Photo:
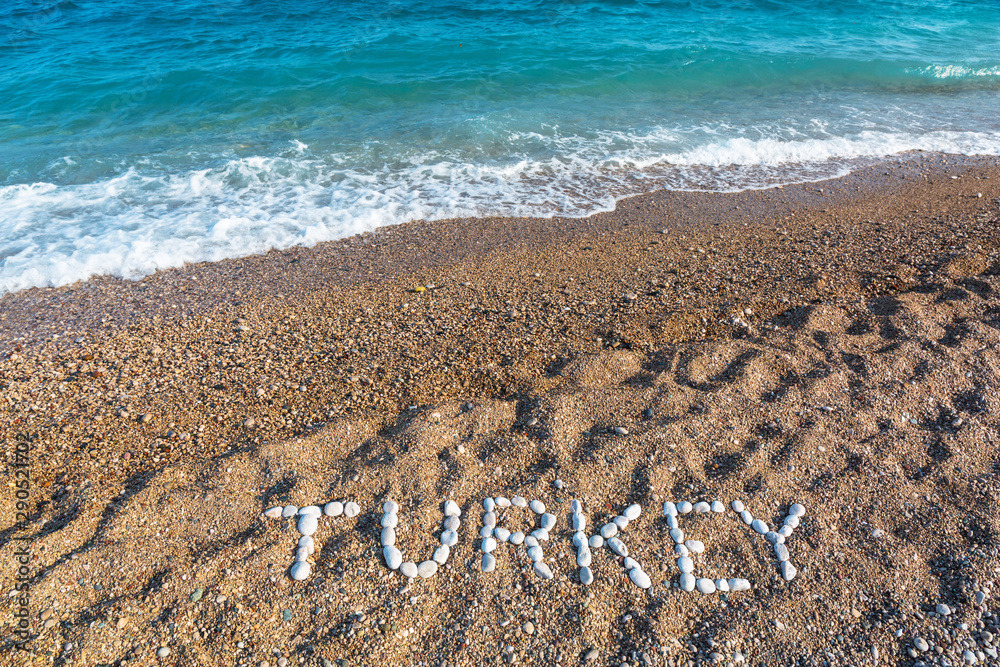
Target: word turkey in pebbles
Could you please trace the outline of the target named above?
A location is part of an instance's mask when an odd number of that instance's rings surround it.
[[[547,543],[558,522],[556,515],[547,512],[543,502],[516,495],[512,497],[488,497],[483,500],[481,526],[478,532],[482,573],[493,573],[501,562],[497,555],[502,545],[525,548],[535,574],[544,581],[555,577],[546,561],[542,545]],[[587,520],[580,500],[572,499],[569,519],[580,584],[588,585],[595,580],[591,567],[593,549],[606,548],[615,555],[633,584],[642,589],[649,589],[652,584],[639,561],[629,553],[625,531],[643,512],[639,504],[632,504],[592,534],[587,535]],[[662,512],[679,572],[678,589],[689,592],[698,591],[703,594],[749,591],[752,583],[742,578],[714,579],[696,576],[695,556],[706,552],[703,541],[686,539],[681,522],[684,515],[724,516],[726,507],[721,501],[664,502]],[[411,579],[433,577],[440,566],[444,566],[459,540],[462,510],[454,500],[444,502],[440,543],[427,560],[404,560],[404,547],[396,538],[401,508],[395,500],[386,500],[382,505],[380,542],[385,566]],[[358,503],[333,501],[322,506],[315,505],[299,508],[291,505],[273,507],[264,512],[265,517],[273,519],[294,519],[300,536],[289,573],[293,580],[302,581],[311,574],[310,558],[315,550],[314,537],[322,517],[357,517],[361,511]],[[797,574],[787,543],[805,515],[805,508],[799,503],[792,504],[781,526],[774,530],[763,520],[753,516],[741,500],[730,503],[736,526],[746,528],[749,535],[760,537],[773,546],[776,565],[785,581],[791,581]],[[505,513],[525,509],[536,518],[538,526],[529,534],[501,526]]]

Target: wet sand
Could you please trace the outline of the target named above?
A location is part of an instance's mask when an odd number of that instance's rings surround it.
[[[0,578],[8,591],[15,587],[17,550],[30,543],[30,640],[14,651],[18,596],[4,596],[3,664],[175,664],[180,665],[349,664],[694,664],[716,658],[720,664],[899,664],[961,662],[966,649],[994,662],[998,552],[997,344],[1000,339],[1000,167],[995,160],[916,154],[831,181],[733,195],[659,192],[621,201],[614,212],[581,219],[488,219],[414,223],[320,246],[166,271],[136,282],[102,278],[63,288],[29,290],[0,298],[0,424],[7,447],[0,525]],[[699,576],[748,578],[751,591],[708,595],[684,592],[661,507],[665,500],[737,501],[776,528],[796,501],[807,513],[786,544],[799,574],[786,582],[770,545],[731,512],[683,520],[707,551],[694,558]],[[496,573],[480,573],[479,532],[483,497],[518,495],[542,500],[559,521],[544,549],[554,580],[536,578],[523,547],[502,546]],[[578,498],[594,530],[635,502],[643,511],[622,537],[653,583],[648,592],[635,587],[611,552],[594,550],[594,584],[579,584],[568,507]],[[381,562],[379,507],[388,498],[402,505],[400,539],[407,559],[426,560],[439,540],[442,502],[453,498],[463,510],[459,541],[437,576],[408,583]],[[294,583],[288,576],[297,536],[292,522],[261,517],[268,506],[356,500],[362,514],[321,520],[309,579]],[[29,520],[16,526],[17,442],[31,443]],[[500,524],[525,531],[530,514],[508,511]]]

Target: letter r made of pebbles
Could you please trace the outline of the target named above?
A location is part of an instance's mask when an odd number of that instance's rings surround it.
[[[493,572],[496,568],[497,562],[495,553],[500,545],[525,546],[535,574],[542,579],[552,579],[554,575],[549,565],[545,563],[542,543],[549,541],[549,533],[556,525],[556,516],[546,512],[544,504],[538,500],[528,501],[521,496],[505,497],[499,496],[494,498],[488,497],[483,502],[483,518],[479,533],[482,556],[481,568],[483,572]],[[507,513],[514,509],[529,509],[533,516],[537,516],[539,526],[527,535],[521,531],[512,531],[504,525]]]

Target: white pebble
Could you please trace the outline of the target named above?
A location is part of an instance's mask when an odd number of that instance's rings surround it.
[[[433,560],[429,560],[421,563],[418,567],[418,575],[422,578],[431,578],[437,571],[439,564]]]
[[[788,515],[785,520],[783,524],[793,529],[797,528],[800,524],[800,520],[798,516],[794,515]]]
[[[396,528],[398,524],[398,516],[395,514],[388,513],[382,515],[381,523],[381,527]]]
[[[482,540],[481,545],[481,550],[485,553],[489,553],[495,550],[497,546],[496,540],[492,537],[489,537]]]
[[[600,534],[604,539],[608,539],[617,535],[618,531],[618,526],[613,522],[604,525],[600,530]]]
[[[578,531],[585,530],[586,526],[586,519],[584,515],[580,513],[573,513],[571,518],[573,530]]]
[[[514,495],[510,501],[512,505],[516,507],[523,508],[529,506],[525,498],[519,495]]]
[[[306,561],[311,554],[310,550],[306,547],[299,547],[296,551],[294,559],[296,561]]]
[[[536,499],[531,501],[530,505],[530,509],[537,514],[541,515],[545,513],[545,505],[540,501]]]
[[[754,520],[753,515],[747,510],[743,510],[740,514],[741,518],[746,525],[751,525]]]
[[[668,528],[678,528],[679,524],[678,517],[676,516],[667,516],[666,521]]]
[[[390,527],[384,527],[381,532],[381,543],[384,547],[389,546],[395,546],[396,537],[394,528]]]
[[[583,547],[588,544],[586,534],[582,531],[576,531],[572,538],[572,544],[579,549]]]
[[[484,539],[493,536],[494,529],[487,526],[483,526],[479,532],[480,537]]]
[[[394,570],[398,569],[402,563],[402,555],[399,549],[393,546],[383,546],[383,556],[387,566],[391,569]]]
[[[290,572],[291,578],[296,581],[301,581],[305,579],[310,575],[311,567],[309,563],[305,561],[297,561],[292,566]]]
[[[394,514],[398,513],[399,509],[399,504],[392,500],[388,500],[383,503],[382,509],[384,513],[390,514]]]
[[[459,517],[455,516],[446,516],[443,522],[444,529],[457,530],[461,524]]]
[[[643,572],[640,568],[636,567],[629,571],[629,576],[633,583],[640,588],[647,589],[651,586],[651,581],[647,574]]]
[[[711,508],[712,512],[717,513],[721,513],[725,511],[725,507],[723,503],[717,500],[716,500],[711,503]]]
[[[496,526],[497,520],[497,515],[493,512],[486,512],[483,516],[483,525],[487,527],[492,528]]]
[[[688,573],[693,572],[694,566],[693,560],[689,557],[683,555],[677,562],[679,568],[682,573]]]
[[[482,560],[481,568],[483,572],[490,572],[494,571],[496,565],[496,561],[494,556],[489,553],[484,553]]]
[[[633,504],[624,510],[623,515],[630,521],[634,521],[639,517],[641,513],[641,506],[637,504]]]
[[[529,548],[527,553],[529,558],[532,562],[540,562],[543,558],[543,552],[540,546],[535,546]]]
[[[591,569],[588,567],[582,567],[579,574],[581,583],[585,585],[588,585],[592,583],[594,579]]]
[[[555,526],[556,522],[556,518],[553,514],[549,513],[544,513],[541,517],[540,524],[541,528],[545,530],[551,530]]]
[[[612,538],[607,541],[607,545],[612,552],[621,557],[627,557],[629,552],[625,544],[619,538]]]
[[[674,548],[674,552],[679,556],[688,556],[690,552],[688,548],[683,544],[676,544]]]
[[[783,562],[788,561],[789,557],[789,552],[787,547],[783,544],[775,544],[774,549],[778,560]]]
[[[696,540],[687,540],[684,545],[693,553],[704,553],[705,549],[703,542]]]
[[[500,496],[495,498],[494,501],[497,507],[506,508],[511,507],[512,503],[508,498]]]
[[[666,517],[676,516],[678,512],[676,506],[673,502],[668,501],[663,504],[663,515]]]
[[[580,567],[587,567],[591,565],[592,559],[592,553],[589,548],[583,548],[578,552],[577,559],[577,565]]]
[[[680,585],[681,589],[685,591],[690,592],[694,590],[696,585],[696,579],[692,574],[688,573],[682,573],[680,580]]]
[[[716,588],[719,592],[729,592],[730,588],[727,580],[723,579],[718,579],[714,581]]]
[[[672,528],[669,532],[670,536],[674,541],[675,543],[680,544],[684,542],[684,538],[683,531],[678,528]]]
[[[780,535],[786,538],[790,537],[793,533],[793,529],[788,525],[784,525],[776,532]]]
[[[692,503],[686,501],[682,501],[677,503],[676,507],[679,514],[686,514],[690,513],[693,509]]]
[[[328,516],[341,516],[344,512],[344,506],[342,502],[337,501],[333,501],[324,505],[324,514]]]
[[[526,538],[524,533],[520,531],[517,531],[510,534],[509,542],[514,545],[520,545],[524,542]]]
[[[411,579],[415,578],[419,575],[418,567],[415,563],[411,562],[406,562],[401,564],[399,571],[405,576]]]
[[[709,595],[715,593],[717,589],[713,580],[705,578],[699,578],[696,583],[698,590],[705,595]]]
[[[446,545],[440,545],[435,551],[432,557],[434,561],[441,565],[445,564],[450,554],[450,548]]]
[[[793,564],[789,561],[783,561],[780,565],[781,573],[783,578],[787,581],[791,581],[797,574],[797,570]]]
[[[532,532],[532,536],[541,541],[549,541],[549,532],[544,529],[537,529]]]
[[[731,592],[740,592],[750,590],[751,586],[748,580],[741,578],[732,578],[727,581]]]
[[[444,530],[441,535],[441,543],[450,547],[457,544],[458,538],[456,531],[452,530]]]
[[[529,547],[536,546],[540,546],[537,538],[534,534],[524,537],[524,544]]]
[[[543,562],[536,562],[533,566],[534,571],[540,578],[548,580],[552,579],[554,576],[551,570],[547,564]]]
[[[269,509],[264,512],[264,514],[266,517],[274,519],[281,518],[282,514],[282,507],[278,506]]]
[[[298,541],[298,547],[303,547],[307,548],[310,554],[314,553],[315,549],[315,544],[313,538],[310,536],[301,536]]]
[[[315,516],[311,515],[306,515],[299,518],[297,526],[299,532],[303,535],[311,535],[315,533],[318,528],[318,522]]]
[[[507,529],[502,527],[494,528],[493,535],[499,543],[504,543],[508,541],[512,533]]]
[[[624,530],[629,525],[629,520],[624,516],[619,515],[614,518],[612,522],[617,526],[619,530]]]
[[[790,506],[790,514],[797,517],[802,517],[805,513],[805,508],[800,504],[796,503]]]
[[[574,513],[582,513],[583,510],[581,502],[577,499],[573,499],[571,503],[571,511]]]
[[[751,526],[756,532],[763,535],[769,531],[769,529],[766,523],[759,519],[754,519]]]
[[[601,548],[604,544],[604,538],[599,535],[594,535],[589,538],[589,546],[594,549]]]
[[[693,506],[693,511],[700,514],[709,513],[711,510],[711,505],[707,502],[702,501],[697,503]]]
[[[733,500],[731,503],[731,508],[737,513],[742,513],[746,509],[744,503],[739,500]]]
[[[641,569],[641,567],[637,561],[630,557],[624,557],[623,564],[624,568],[628,571],[632,569],[637,568]]]
[[[496,506],[496,503],[493,498],[488,497],[483,500],[483,507],[484,511],[489,512],[493,512]]]
[[[456,502],[452,500],[448,500],[445,504],[444,509],[444,514],[447,516],[461,516],[461,510]]]
[[[360,513],[360,508],[358,504],[352,501],[348,501],[344,506],[344,516],[348,518],[352,518],[356,516]]]
[[[293,505],[288,505],[283,508],[281,515],[284,518],[290,518],[294,516],[298,513],[298,507]]]

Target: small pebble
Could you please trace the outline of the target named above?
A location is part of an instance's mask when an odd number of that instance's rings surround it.
[[[647,589],[651,587],[651,581],[648,575],[639,568],[635,567],[629,571],[629,576],[633,583],[640,588]]]
[[[698,590],[702,593],[706,595],[712,594],[716,592],[716,586],[713,580],[705,578],[699,578],[696,583]]]
[[[492,554],[488,553],[484,553],[483,555],[481,568],[483,572],[492,572],[495,570],[496,562],[495,558]]]

